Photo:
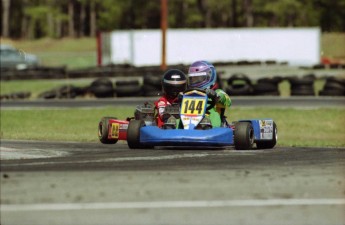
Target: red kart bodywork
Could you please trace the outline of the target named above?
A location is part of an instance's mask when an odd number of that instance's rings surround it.
[[[126,120],[110,119],[109,120],[108,135],[108,139],[111,140],[127,140],[127,130],[129,122],[129,121]]]

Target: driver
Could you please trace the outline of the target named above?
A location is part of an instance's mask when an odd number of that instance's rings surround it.
[[[168,105],[173,105],[171,104],[176,103],[179,101],[178,94],[185,91],[187,87],[187,76],[181,71],[177,69],[170,69],[164,73],[162,80],[162,88],[163,96],[162,96],[154,103],[155,105],[155,109],[158,111],[157,122],[158,127],[162,127],[168,120],[172,120],[175,121],[175,118],[169,114],[165,113],[165,107]]]
[[[213,109],[209,110],[210,114],[210,118],[213,126],[218,127],[225,123],[226,125],[226,122],[224,114],[227,107],[230,108],[231,104],[231,100],[229,95],[221,89],[218,89],[217,76],[216,70],[214,66],[210,63],[206,61],[197,61],[192,63],[188,71],[188,82],[189,88],[200,88],[206,90],[207,95],[216,95],[217,102]]]

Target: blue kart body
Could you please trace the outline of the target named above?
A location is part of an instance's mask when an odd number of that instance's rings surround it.
[[[230,146],[234,145],[234,130],[229,127],[218,127],[206,130],[200,130],[190,129],[186,130],[182,129],[162,129],[156,126],[145,126],[140,128],[140,142],[145,145],[158,146]],[[272,121],[272,125],[274,120],[270,119],[249,119],[247,120],[239,120],[239,122],[250,122],[253,128],[254,132],[254,142],[265,141],[267,140],[264,135],[265,131],[260,124],[263,121]]]
[[[161,146],[225,146],[234,144],[233,137],[233,130],[229,128],[215,128],[207,130],[190,130],[176,129],[164,130],[159,128],[155,126],[146,126],[141,128],[140,133],[140,142],[146,145]]]

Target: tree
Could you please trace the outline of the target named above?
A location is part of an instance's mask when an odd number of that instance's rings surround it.
[[[71,37],[75,37],[75,33],[74,20],[74,4],[75,4],[74,0],[70,0],[68,3],[68,36]]]
[[[2,6],[3,10],[2,17],[2,36],[6,38],[10,37],[9,36],[9,26],[10,8],[10,0],[2,0]]]
[[[15,38],[32,38],[51,37],[58,38],[67,36],[76,37],[89,36],[94,37],[97,30],[104,31],[127,29],[158,29],[160,25],[160,5],[158,0],[1,0],[2,22],[1,36]],[[282,0],[278,1],[252,0],[169,0],[168,5],[169,15],[168,19],[169,27],[174,28],[229,27],[297,27],[320,26],[323,31],[336,32],[345,32],[345,0]]]

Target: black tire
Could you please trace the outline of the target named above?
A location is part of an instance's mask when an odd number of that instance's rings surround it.
[[[55,91],[46,91],[44,92],[39,94],[38,97],[38,98],[43,99],[53,99],[57,97],[57,92]]]
[[[117,97],[125,97],[142,96],[142,90],[141,86],[137,85],[123,85],[121,86],[117,86],[115,90]]]
[[[319,95],[322,96],[345,96],[345,91],[341,90],[336,90],[338,89],[332,90],[326,89],[328,90],[323,90],[319,91]]]
[[[249,85],[251,85],[251,81],[248,76],[244,75],[246,74],[238,73],[240,74],[235,74],[230,77],[227,81],[228,85],[233,85],[236,81],[240,80]]]
[[[345,90],[345,86],[343,85],[338,82],[331,81],[327,80],[323,88],[325,90]]]
[[[143,96],[159,96],[163,93],[161,93],[161,89],[157,89],[152,86],[146,85],[142,87]]]
[[[304,79],[310,79],[314,81],[316,80],[316,78],[315,74],[311,73],[311,74],[304,75],[303,78]]]
[[[238,73],[240,74],[235,74],[230,77],[227,81],[228,86],[225,91],[226,91],[227,94],[234,96],[251,95],[253,90],[252,88],[252,84],[249,78],[244,74]]]
[[[98,86],[108,86],[113,87],[112,81],[108,78],[99,78],[95,80],[91,83],[91,87]]]
[[[254,95],[267,96],[280,96],[280,92],[278,90],[276,91],[269,91],[258,93],[259,92],[254,92],[253,96]]]
[[[247,84],[240,84],[236,85],[229,85],[225,90],[225,92],[231,96],[244,96],[251,95],[253,90],[251,85]]]
[[[261,78],[257,80],[257,84],[263,83],[268,84],[266,83],[273,84],[275,86],[276,86],[283,80],[282,77],[276,76],[272,78]]]
[[[39,98],[49,99],[58,98],[62,99],[65,98],[75,98],[77,95],[77,88],[72,85],[63,85],[63,86],[44,92],[40,94],[39,93]]]
[[[12,92],[9,96],[9,98],[14,100],[21,99],[26,99],[30,97],[31,96],[31,92],[14,92],[13,94]]]
[[[90,92],[93,94],[94,94],[95,97],[100,98],[109,98],[114,97],[114,91],[113,87],[105,86],[101,85],[99,86],[94,86],[90,88]]]
[[[314,96],[315,94],[315,93],[314,89],[311,89],[303,88],[301,89],[295,89],[291,90],[291,96]]]
[[[127,143],[129,148],[132,149],[139,149],[152,148],[152,146],[150,146],[144,145],[140,143],[140,129],[145,126],[145,122],[142,120],[131,120],[129,123],[127,131]]]
[[[95,95],[95,97],[99,98],[103,98],[114,97],[114,89],[113,84],[111,80],[107,78],[99,78],[92,82],[90,86],[90,92]]]
[[[254,130],[250,122],[238,122],[235,124],[234,139],[235,149],[238,150],[247,150],[251,149],[254,142]]]
[[[273,139],[268,141],[258,141],[256,144],[257,148],[260,149],[268,149],[272,148],[276,145],[278,137],[278,130],[275,122],[273,122]]]
[[[66,85],[64,86],[63,86],[58,89],[57,90],[58,96],[60,99],[63,98],[72,99],[76,97],[77,95],[77,89],[79,89],[72,85]]]
[[[314,81],[312,78],[308,77],[300,78],[293,77],[289,79],[291,92],[291,96],[314,96],[315,94],[314,85]]]
[[[223,89],[224,87],[223,88],[222,78],[221,77],[223,76],[223,72],[218,71],[217,75],[217,79],[218,87],[219,89]]]
[[[99,123],[98,128],[98,137],[101,143],[106,144],[113,144],[117,143],[118,140],[116,139],[108,139],[109,121],[109,119],[118,119],[115,117],[102,117]]]
[[[139,81],[140,80],[119,80],[115,82],[116,87],[124,85],[125,86],[130,85],[134,85],[138,86],[140,84]]]
[[[279,94],[278,86],[272,83],[258,83],[254,85],[253,86],[253,91],[254,95],[259,95],[264,94],[270,92],[278,92]]]
[[[313,87],[314,82],[315,81],[309,78],[301,78],[299,79],[291,79],[289,80],[292,87],[297,87],[304,86]]]
[[[161,82],[162,78],[159,76],[158,76],[151,74],[147,74],[145,75],[144,76],[143,81],[143,85],[150,85],[156,87],[157,89],[161,89]]]
[[[345,79],[336,77],[329,77],[325,80],[328,82],[335,82],[340,84],[344,86],[345,88]]]
[[[162,87],[157,88],[157,87],[152,85],[146,84],[145,83],[142,87],[142,89],[144,93],[147,92],[156,91],[160,92],[162,91]]]

